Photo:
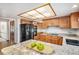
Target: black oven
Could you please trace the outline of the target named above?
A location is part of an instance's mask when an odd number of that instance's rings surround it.
[[[70,39],[66,39],[66,43],[70,45],[72,45],[79,46],[79,40]]]

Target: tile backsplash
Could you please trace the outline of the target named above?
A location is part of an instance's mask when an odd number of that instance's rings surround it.
[[[79,35],[79,29],[65,29],[57,27],[49,27],[46,29],[39,29],[36,31],[40,32],[53,33],[58,34],[59,33],[64,34],[62,33],[67,34],[75,34]]]

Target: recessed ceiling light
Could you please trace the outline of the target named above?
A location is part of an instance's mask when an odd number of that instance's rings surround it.
[[[72,8],[74,8],[78,7],[78,5],[73,5]]]

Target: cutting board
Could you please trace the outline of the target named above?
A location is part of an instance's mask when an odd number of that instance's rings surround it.
[[[44,49],[41,51],[38,50],[37,47],[31,48],[31,44],[34,42],[28,42],[30,43],[26,44],[26,47],[30,49],[32,49],[42,54],[52,54],[54,51],[53,47],[50,46],[43,43],[40,44],[44,44]],[[39,43],[38,41],[37,43]]]

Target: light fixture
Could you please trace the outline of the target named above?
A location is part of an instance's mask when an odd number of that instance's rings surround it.
[[[72,8],[74,8],[78,7],[78,5],[73,5]]]
[[[40,8],[36,9],[38,11],[42,14],[46,16],[46,17],[55,16],[55,15],[50,6],[51,5],[48,5],[44,6]]]
[[[34,10],[31,11],[27,13],[30,15],[31,15],[37,19],[38,18],[44,18],[44,16],[43,16],[36,11]]]
[[[26,12],[26,14],[22,14],[21,17],[26,17],[30,19],[36,19],[36,18],[30,15],[29,16]]]
[[[45,4],[39,7],[26,12],[20,14],[19,16],[27,17],[28,18],[32,19],[36,21],[38,20],[39,22],[40,19],[44,19],[52,17],[56,15],[51,5],[48,3],[49,4]]]

